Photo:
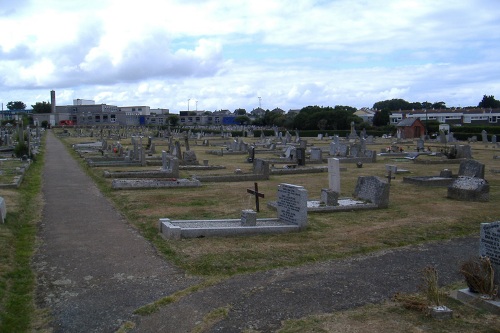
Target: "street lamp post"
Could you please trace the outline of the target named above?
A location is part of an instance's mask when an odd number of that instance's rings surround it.
[[[190,99],[188,99],[188,100],[187,103],[188,101],[187,107],[188,105],[187,111],[189,111],[189,105]]]
[[[198,101],[196,99],[195,104],[196,102],[196,106],[195,110],[197,111],[197,107]]]

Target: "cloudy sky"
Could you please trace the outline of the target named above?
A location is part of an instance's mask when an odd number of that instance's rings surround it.
[[[0,101],[4,106],[10,101],[22,101],[28,105],[50,100],[50,90],[56,90],[58,105],[72,104],[73,99],[91,99],[97,102],[121,106],[148,105],[154,108],[169,108],[172,114],[182,110],[213,110],[244,108],[248,111],[261,105],[264,109],[281,108],[285,110],[301,108],[308,105],[370,107],[378,101],[400,97],[410,102],[443,101],[449,106],[476,106],[485,94],[500,99],[500,1],[496,0],[403,0],[261,0],[0,0]]]

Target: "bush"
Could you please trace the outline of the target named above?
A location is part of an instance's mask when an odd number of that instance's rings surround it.
[[[16,157],[20,158],[25,155],[28,156],[29,152],[29,148],[27,144],[24,142],[19,142],[14,148],[14,153]]]

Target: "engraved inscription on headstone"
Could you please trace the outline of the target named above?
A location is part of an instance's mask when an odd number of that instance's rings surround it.
[[[489,223],[481,223],[480,236],[480,256],[485,256],[489,258],[494,272],[494,284],[500,285],[500,221]]]
[[[305,228],[307,225],[307,191],[304,187],[295,185],[282,183],[278,187],[278,198],[277,203],[278,219],[284,222],[297,225],[301,228]]]

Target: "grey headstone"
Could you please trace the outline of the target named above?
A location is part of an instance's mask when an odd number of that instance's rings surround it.
[[[464,176],[460,176],[448,187],[447,196],[449,198],[464,201],[481,202],[485,202],[489,201],[489,185],[486,180],[480,178]]]
[[[475,177],[480,178],[484,178],[484,175],[485,165],[475,160],[465,160],[460,163],[460,165],[458,175],[461,176]]]
[[[297,225],[301,228],[305,228],[307,225],[307,202],[308,196],[307,191],[304,187],[295,185],[282,183],[278,187],[277,203],[278,219],[284,222]]]
[[[313,161],[322,161],[322,150],[318,147],[312,147],[311,149],[310,156],[310,160]]]
[[[494,271],[494,284],[498,286],[500,283],[500,221],[489,223],[481,223],[480,230],[480,247],[479,252],[480,256],[489,257],[491,265]]]
[[[0,197],[0,223],[4,223],[6,218],[7,210],[5,200],[3,197]]]
[[[358,198],[376,204],[380,208],[387,208],[389,203],[389,190],[390,188],[389,183],[375,176],[359,176],[358,179],[354,194],[354,196]]]
[[[266,176],[267,177],[268,177],[270,173],[269,162],[266,161],[258,158],[255,158],[253,161],[253,173],[257,174],[261,174]]]
[[[488,143],[487,132],[486,130],[482,130],[481,134],[482,136],[482,142],[484,143]]]
[[[329,189],[321,189],[321,196],[320,201],[326,205],[327,206],[337,206],[338,204],[339,193],[333,190]]]
[[[241,225],[244,226],[256,226],[256,221],[257,213],[253,210],[249,209],[247,210],[243,210],[241,213]]]

